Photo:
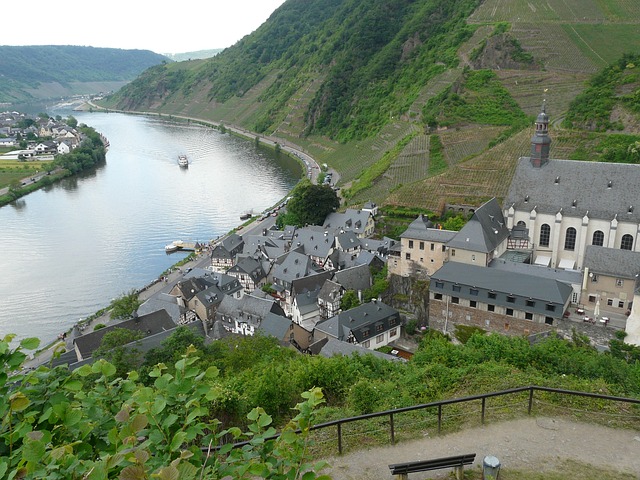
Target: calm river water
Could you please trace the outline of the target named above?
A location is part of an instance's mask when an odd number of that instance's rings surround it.
[[[163,246],[175,240],[209,241],[225,233],[240,223],[239,216],[246,211],[260,212],[281,200],[300,178],[301,171],[298,165],[286,157],[277,159],[273,151],[257,147],[251,142],[199,126],[167,123],[155,118],[111,113],[72,113],[82,123],[86,123],[107,137],[110,143],[106,164],[80,178],[68,179],[47,189],[27,195],[14,204],[0,208],[0,290],[0,336],[13,332],[20,338],[37,336],[44,342],[50,341],[81,319],[108,305],[112,299],[149,283],[187,254],[181,251],[167,256]],[[191,162],[187,170],[177,166],[177,156],[186,152]]]

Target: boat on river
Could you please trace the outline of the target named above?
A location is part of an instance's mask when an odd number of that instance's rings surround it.
[[[178,156],[178,163],[180,166],[181,167],[187,168],[189,164],[187,156],[183,154],[182,154]]]

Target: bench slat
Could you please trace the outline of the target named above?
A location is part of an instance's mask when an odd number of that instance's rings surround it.
[[[452,468],[472,464],[477,454],[466,454],[456,456],[439,458],[430,460],[409,462],[389,465],[392,474],[394,475],[406,473],[411,473],[446,468]]]

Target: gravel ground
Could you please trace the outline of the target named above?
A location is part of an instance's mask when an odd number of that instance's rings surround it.
[[[537,471],[551,470],[565,460],[574,460],[581,463],[596,465],[611,471],[635,475],[640,479],[640,431],[608,428],[596,425],[555,418],[538,417],[522,419],[487,425],[433,438],[427,437],[386,447],[377,447],[327,459],[331,467],[321,471],[336,480],[392,479],[388,465],[396,463],[471,453],[477,454],[475,463],[466,469],[480,469],[485,456],[492,455],[498,458],[504,470],[511,468]],[[453,469],[410,474],[410,480],[448,477]]]

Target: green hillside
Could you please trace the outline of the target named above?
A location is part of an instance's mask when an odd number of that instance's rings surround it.
[[[106,107],[189,116],[238,126],[292,143],[339,171],[346,205],[356,205],[367,201],[442,210],[446,203],[478,204],[490,197],[504,195],[517,158],[528,153],[532,125],[544,98],[553,122],[551,133],[554,138],[572,136],[580,143],[584,130],[630,134],[640,133],[635,70],[630,69],[617,91],[624,91],[624,101],[617,93],[609,106],[598,113],[603,119],[571,120],[580,106],[589,81],[610,66],[617,65],[625,54],[640,54],[640,6],[627,0],[551,0],[540,5],[522,0],[402,0],[390,3],[382,0],[288,0],[255,32],[211,59],[154,66],[107,101]],[[590,143],[575,144],[578,157]],[[553,143],[552,156],[556,155],[557,142]]]
[[[0,46],[0,102],[13,102],[36,98],[47,98],[47,92],[56,90],[51,85],[58,85],[56,96],[64,96],[64,92],[74,94],[78,88],[78,84],[103,84],[109,82],[123,82],[130,81],[151,66],[167,61],[167,57],[145,50],[128,50],[74,46],[51,46]]]

